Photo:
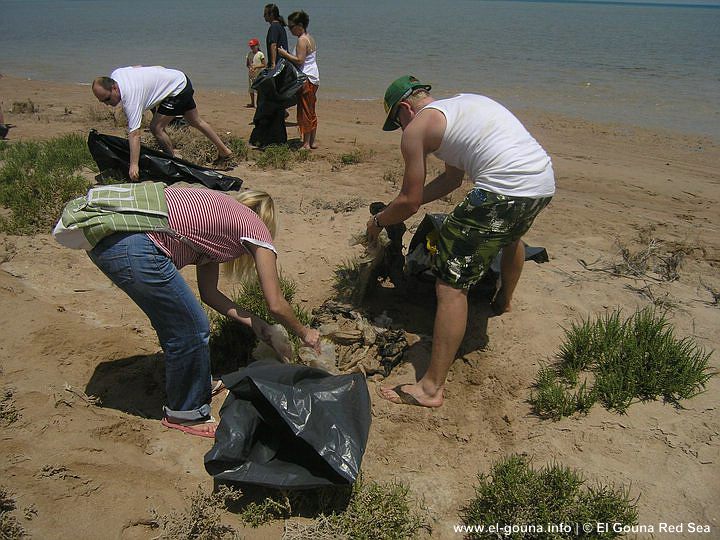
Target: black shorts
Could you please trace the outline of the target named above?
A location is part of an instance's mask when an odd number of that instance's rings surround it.
[[[168,116],[178,116],[183,115],[187,112],[196,108],[196,104],[193,98],[194,91],[190,79],[186,77],[186,87],[178,94],[176,96],[168,97],[161,101],[157,109],[157,113]]]

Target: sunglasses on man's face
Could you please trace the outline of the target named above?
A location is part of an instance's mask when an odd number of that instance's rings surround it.
[[[397,128],[402,128],[402,125],[400,121],[399,116],[401,108],[398,103],[398,105],[394,114],[391,119],[394,124],[395,124]]]

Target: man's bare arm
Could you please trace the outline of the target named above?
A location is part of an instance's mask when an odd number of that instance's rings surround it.
[[[140,147],[141,145],[140,140],[141,138],[139,129],[129,132],[128,136],[130,152],[130,157],[129,176],[132,181],[139,181],[139,167]]]
[[[464,171],[451,166],[445,163],[445,171],[439,175],[425,186],[423,196],[422,204],[434,201],[450,193],[459,187],[462,183],[464,175]]]

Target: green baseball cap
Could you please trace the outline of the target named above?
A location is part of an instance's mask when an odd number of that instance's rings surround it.
[[[391,131],[397,129],[402,126],[397,124],[393,118],[398,104],[412,94],[413,91],[419,88],[429,91],[432,86],[421,83],[416,77],[410,75],[405,75],[392,82],[387,89],[384,96],[384,107],[387,114],[385,122],[382,129],[386,131]]]

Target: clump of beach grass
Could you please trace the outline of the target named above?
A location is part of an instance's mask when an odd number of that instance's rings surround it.
[[[672,282],[678,280],[680,276],[680,270],[686,256],[698,248],[688,245],[664,241],[654,236],[654,226],[649,226],[641,229],[636,240],[626,243],[617,238],[616,242],[618,250],[614,259],[610,262],[601,259],[588,263],[582,260],[578,260],[587,270],[604,272],[620,277],[627,277],[637,279],[648,279],[658,282]]]
[[[396,169],[387,169],[383,174],[382,179],[386,182],[390,183],[393,187],[397,187],[398,184],[402,177],[402,173]]]
[[[353,295],[359,283],[361,270],[359,258],[353,258],[341,262],[334,270],[333,281],[332,286],[339,299],[350,299]]]
[[[6,487],[0,485],[0,537],[3,540],[19,540],[26,537],[26,533],[24,529],[20,524],[14,513],[17,507],[16,502],[13,496]]]
[[[7,427],[15,422],[20,418],[20,414],[15,403],[14,396],[14,391],[10,388],[4,388],[0,397],[0,426]]]
[[[266,169],[289,169],[292,164],[308,161],[311,157],[310,151],[306,149],[301,149],[293,150],[286,143],[281,145],[270,145],[265,147],[258,155],[255,163],[259,168]]]
[[[201,133],[188,125],[180,126],[171,125],[166,128],[166,132],[171,140],[175,151],[180,155],[183,160],[203,166],[211,166],[218,155],[217,149],[213,143]],[[242,138],[224,134],[219,137],[232,151],[235,159],[246,160],[249,153],[249,148],[247,144]],[[143,133],[141,139],[142,144],[155,150],[163,151],[156,139],[150,133]]]
[[[716,287],[701,280],[700,283],[704,290],[709,293],[712,299],[706,303],[709,305],[717,307],[720,306],[720,290]]]
[[[244,161],[248,159],[249,153],[250,148],[247,142],[243,139],[239,137],[232,135],[228,135],[224,140],[225,144],[232,150],[234,157],[238,160]]]
[[[245,524],[255,528],[279,519],[285,519],[290,517],[292,510],[289,498],[285,497],[267,497],[260,502],[253,501],[246,504],[238,514],[239,519]]]
[[[99,103],[95,103],[86,107],[86,115],[89,122],[101,126],[105,125],[115,127],[113,128],[124,127],[125,123],[125,118],[124,114],[117,114],[115,109]]]
[[[633,402],[661,399],[678,406],[680,400],[691,398],[704,391],[707,382],[714,373],[710,371],[709,360],[712,352],[706,352],[691,338],[676,339],[672,327],[664,316],[651,307],[645,307],[623,321],[619,310],[571,325],[560,348],[559,360],[555,365],[542,368],[535,381],[535,389],[529,401],[540,416],[556,419],[579,412],[586,412],[598,400],[608,409],[623,413]]]
[[[162,514],[151,508],[151,520],[144,522],[159,533],[155,538],[165,540],[188,539],[196,539],[217,540],[224,539],[233,540],[241,538],[238,532],[232,527],[223,523],[222,518],[228,505],[242,494],[238,491],[234,491],[225,486],[221,486],[215,493],[204,493],[200,487],[190,498],[188,506],[184,511]]]
[[[341,512],[333,512],[328,515],[321,513],[309,524],[291,522],[286,525],[285,540],[298,540],[306,538],[321,539],[347,539],[362,538],[382,540],[396,540],[417,538],[421,529],[429,530],[429,525],[426,519],[426,513],[412,497],[408,487],[400,483],[393,482],[382,484],[375,482],[367,482],[360,476],[353,486],[347,507]]]
[[[88,149],[83,135],[70,134],[40,142],[31,141],[27,142],[19,141],[2,150],[2,163],[0,167],[0,205],[9,210],[9,215],[0,216],[0,231],[15,234],[34,234],[48,231],[57,220],[65,203],[69,200],[86,192],[92,182],[79,174],[80,169],[84,167],[97,170]]]
[[[236,370],[239,364],[245,364],[248,360],[251,352],[257,344],[257,339],[253,331],[248,327],[210,310],[209,315],[211,331],[210,338],[211,357],[213,361],[213,373],[225,373]],[[256,278],[241,282],[232,296],[233,301],[243,308],[257,315],[271,324],[278,323],[270,314],[258,280]],[[280,279],[280,286],[284,297],[292,307],[297,318],[303,325],[309,325],[313,317],[305,310],[294,302],[297,287],[295,282],[281,274]],[[300,339],[291,334],[290,338],[296,350],[300,347]]]
[[[352,197],[347,199],[334,202],[325,201],[320,199],[314,199],[311,203],[312,206],[319,209],[331,210],[335,213],[347,213],[355,211],[359,208],[363,207],[367,204],[364,199],[357,197]]]
[[[29,98],[24,101],[13,101],[11,108],[11,112],[18,114],[30,114],[39,112],[40,108]]]
[[[217,156],[217,152],[215,146],[205,137],[195,130],[185,127],[177,127],[170,125],[165,130],[173,145],[174,149],[184,160],[201,165],[206,165],[211,163]],[[141,141],[143,145],[158,151],[163,151],[155,137],[148,133],[143,133],[141,137]]]
[[[213,493],[204,493],[200,488],[191,496],[187,508],[180,512],[161,513],[151,508],[151,519],[139,522],[157,530],[159,539],[184,538],[221,539],[238,537],[238,532],[229,524],[228,513],[233,513],[243,525],[255,528],[277,520],[286,520],[295,516],[313,517],[311,522],[288,521],[285,526],[284,540],[315,539],[343,539],[362,538],[383,540],[415,539],[422,528],[428,530],[427,511],[413,498],[405,485],[394,482],[384,484],[363,481],[362,474],[352,486],[335,486],[303,491],[262,490],[250,495],[227,485],[222,485]]]
[[[582,524],[617,523],[627,527],[638,523],[637,500],[630,497],[629,490],[608,485],[588,485],[580,472],[556,463],[535,470],[526,456],[513,454],[493,464],[489,474],[479,474],[474,497],[461,510],[460,514],[463,524],[470,529],[475,526],[475,531],[468,530],[466,538],[473,539],[501,537],[515,539],[531,538],[560,540],[580,537],[609,539],[621,536],[620,532],[583,531]],[[494,534],[488,531],[490,525],[498,529]],[[550,531],[548,525],[555,525],[558,530]],[[484,526],[484,531],[477,530]]]
[[[337,155],[334,160],[335,164],[333,168],[336,169],[346,166],[359,164],[368,160],[374,155],[374,151],[369,149],[362,149],[357,147],[350,151]]]

